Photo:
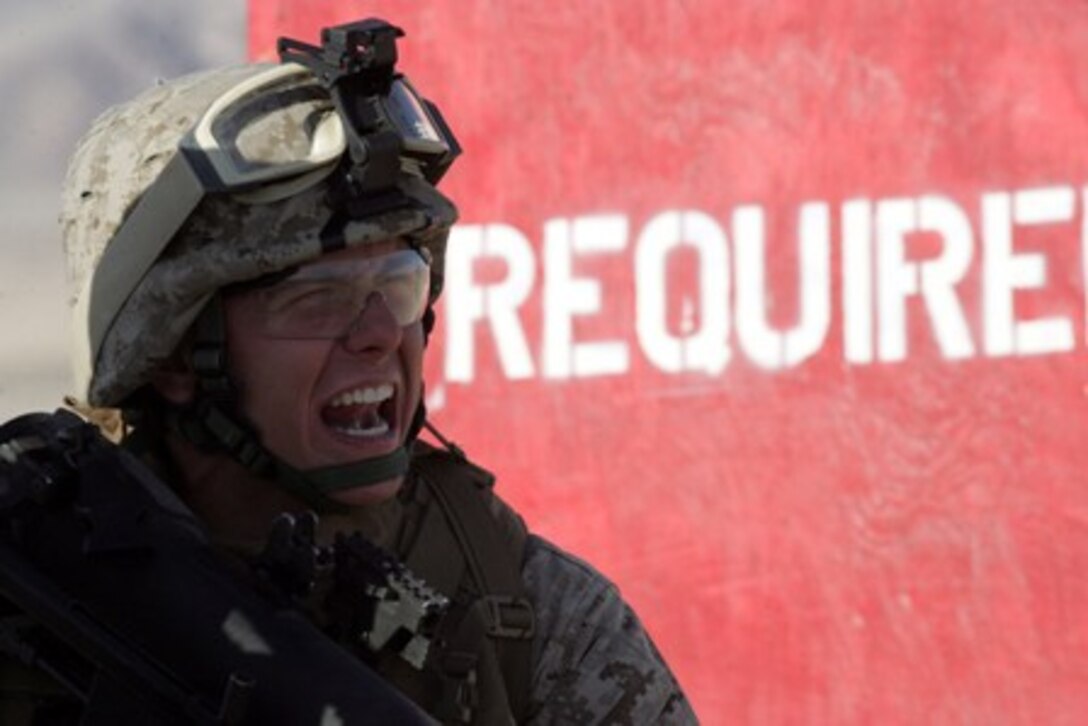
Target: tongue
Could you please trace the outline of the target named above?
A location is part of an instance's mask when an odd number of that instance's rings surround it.
[[[349,428],[353,426],[364,429],[376,426],[380,421],[377,404],[359,404],[346,406],[328,407],[322,411],[322,419],[328,425],[340,428]]]

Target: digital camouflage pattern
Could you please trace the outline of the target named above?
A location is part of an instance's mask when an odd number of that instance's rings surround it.
[[[278,201],[255,203],[245,195],[206,196],[146,276],[128,282],[132,294],[111,327],[96,361],[75,361],[94,370],[85,390],[77,393],[95,406],[115,405],[144,382],[151,369],[171,353],[212,293],[225,285],[254,278],[305,262],[323,254],[319,234],[333,214],[325,202],[326,185],[319,183]],[[240,82],[270,67],[266,64],[252,64],[191,75],[162,84],[102,114],[82,140],[70,163],[62,200],[61,223],[70,284],[75,297],[91,282],[96,266],[127,215],[177,152],[178,141],[190,131],[213,101]],[[398,186],[417,203],[415,207],[396,210],[349,223],[344,232],[345,245],[355,246],[402,236],[413,238],[432,252],[434,277],[440,281],[446,237],[458,213],[453,204],[424,180],[405,173]],[[256,143],[254,139],[306,138],[315,114],[332,103],[319,93],[312,104],[291,106],[290,112],[277,117],[278,128],[263,128],[238,136],[250,158],[266,153],[271,164],[282,154],[282,144]],[[86,336],[85,321],[76,321],[76,335]],[[88,377],[77,371],[77,381]]]
[[[694,724],[698,722],[678,683],[629,605],[623,600],[615,586],[588,564],[536,536],[530,536],[522,575],[535,609],[537,627],[533,644],[533,672],[530,689],[531,724]]]

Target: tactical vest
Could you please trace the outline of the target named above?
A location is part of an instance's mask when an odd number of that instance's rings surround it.
[[[411,471],[402,496],[406,511],[396,539],[395,553],[413,573],[450,599],[452,604],[440,630],[426,668],[417,671],[396,656],[379,657],[373,665],[391,682],[444,723],[505,724],[524,721],[528,707],[534,613],[523,584],[521,570],[527,534],[523,519],[493,493],[494,476],[469,462],[459,451],[440,450],[420,442],[415,445]]]

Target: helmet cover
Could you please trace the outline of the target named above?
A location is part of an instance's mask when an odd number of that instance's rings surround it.
[[[116,406],[145,383],[157,365],[169,357],[210,297],[223,286],[268,275],[313,260],[327,251],[320,234],[336,211],[329,207],[328,183],[310,177],[302,188],[264,195],[260,190],[205,195],[150,269],[120,276],[125,300],[93,355],[86,320],[75,320],[75,370],[78,396],[95,406]],[[190,75],[160,85],[100,116],[80,143],[70,163],[63,193],[61,223],[70,284],[77,299],[91,285],[102,257],[129,214],[178,152],[179,143],[220,96],[269,68],[268,64],[249,64]],[[431,251],[435,296],[440,291],[446,236],[457,215],[455,206],[419,175],[403,171],[396,186],[413,203],[345,222],[341,243],[349,247],[404,237]],[[237,145],[252,162],[282,163],[286,145],[312,137],[319,125],[314,117],[333,112],[327,93],[311,76],[297,76],[293,92],[258,98],[251,105],[268,113],[255,123],[238,124]]]

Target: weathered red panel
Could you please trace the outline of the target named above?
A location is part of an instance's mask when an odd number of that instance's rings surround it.
[[[452,273],[428,380],[439,426],[500,474],[503,491],[540,531],[595,561],[617,581],[648,622],[706,723],[1088,724],[1088,522],[1085,330],[1085,172],[1088,168],[1088,6],[1078,2],[929,0],[910,3],[789,3],[629,0],[623,2],[250,0],[251,51],[265,56],[279,33],[314,39],[320,26],[375,14],[404,26],[403,67],[442,106],[467,151],[445,186],[464,210],[454,243],[463,273]],[[503,300],[502,285],[521,276],[527,293]]]

